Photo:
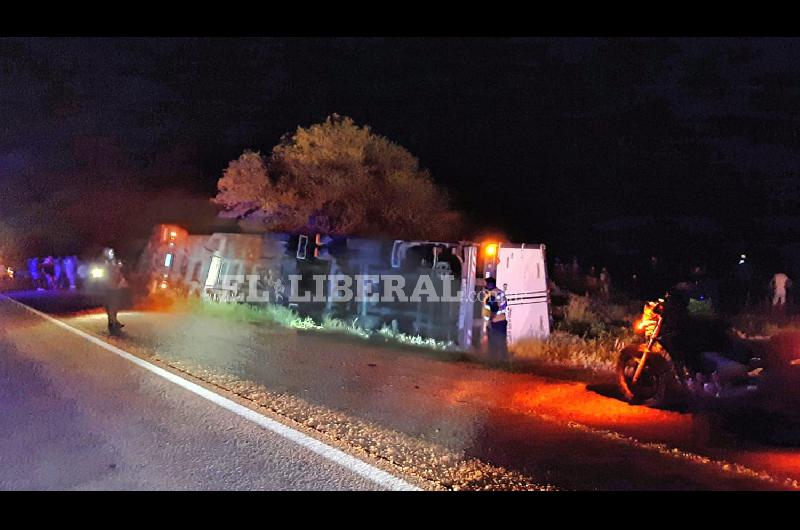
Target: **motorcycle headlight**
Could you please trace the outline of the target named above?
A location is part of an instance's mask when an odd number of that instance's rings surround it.
[[[105,271],[103,268],[99,267],[93,267],[90,271],[90,277],[93,279],[100,279],[104,277],[105,275]]]

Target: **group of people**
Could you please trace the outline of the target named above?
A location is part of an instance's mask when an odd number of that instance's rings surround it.
[[[122,263],[117,258],[113,249],[105,248],[98,260],[92,263],[91,268],[86,264],[79,264],[77,256],[33,258],[27,260],[27,267],[32,287],[39,291],[66,289],[74,290],[79,277],[84,279],[83,288],[88,287],[89,294],[97,296],[103,304],[108,316],[108,328],[111,333],[119,332],[124,325],[119,322],[117,315],[124,302],[127,283],[122,271]]]
[[[729,281],[722,278],[720,282],[707,276],[704,266],[693,266],[688,275],[682,276],[667,273],[674,268],[665,269],[657,257],[652,256],[647,263],[620,285],[618,289],[634,299],[650,299],[660,297],[668,287],[681,279],[685,280],[702,288],[706,298],[717,300],[719,296],[731,299],[731,303],[739,310],[762,298],[765,287],[753,287],[751,283],[752,273],[742,276],[743,263],[748,266],[743,257],[734,277]],[[582,269],[577,258],[573,257],[569,265],[556,257],[553,269],[553,277],[556,285],[576,294],[595,295],[608,300],[612,294],[611,285],[611,277],[607,268],[603,266],[598,273],[594,265],[586,272]],[[772,306],[779,310],[786,306],[793,282],[785,272],[777,272],[770,278],[768,295]]]
[[[76,289],[76,277],[78,260],[76,256],[70,256],[54,258],[53,256],[48,256],[44,258],[30,258],[27,263],[29,275],[34,287],[38,290],[54,290],[63,288]]]
[[[554,278],[557,284],[563,285],[573,292],[580,292],[588,294],[597,294],[606,299],[610,298],[611,294],[611,276],[606,266],[601,267],[599,273],[594,265],[591,266],[588,273],[584,274],[578,261],[577,257],[573,257],[570,265],[567,265],[558,258],[555,259],[554,268]]]

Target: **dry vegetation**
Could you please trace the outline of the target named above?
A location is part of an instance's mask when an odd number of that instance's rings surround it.
[[[515,359],[597,370],[608,370],[613,369],[616,354],[628,344],[636,340],[632,330],[632,322],[638,315],[638,304],[630,306],[606,303],[584,296],[570,295],[567,305],[563,307],[563,317],[556,327],[556,331],[547,338],[528,340],[519,343],[514,349]]]

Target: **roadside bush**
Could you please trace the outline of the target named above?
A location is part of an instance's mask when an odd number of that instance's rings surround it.
[[[602,331],[602,324],[595,313],[590,310],[590,300],[587,296],[570,295],[567,305],[563,309],[563,320],[559,328],[563,331],[576,335],[583,336],[588,334],[592,335]]]
[[[620,334],[605,333],[593,338],[588,338],[568,333],[557,331],[545,339],[534,339],[521,341],[514,347],[514,359],[539,363],[574,367],[602,371],[610,371],[614,369],[614,365],[618,352],[635,339],[632,332],[626,335]]]
[[[291,327],[300,319],[295,311],[287,307],[270,304],[263,304],[257,305],[233,303],[218,303],[197,301],[190,304],[190,308],[197,313],[215,317],[247,322],[265,322]]]
[[[601,298],[596,298],[571,294],[566,305],[562,306],[560,311],[554,311],[554,318],[561,317],[556,327],[560,331],[583,337],[598,338],[606,334],[618,335],[618,328],[625,328],[630,327],[641,309],[639,302],[632,302],[628,304],[611,303]]]
[[[626,304],[614,303],[609,303],[602,300],[592,300],[591,309],[600,321],[609,326],[630,326],[633,322],[640,315],[643,304],[637,301]]]
[[[569,300],[564,310],[564,318],[566,322],[591,322],[597,320],[597,316],[590,310],[590,299],[586,296],[570,295]]]

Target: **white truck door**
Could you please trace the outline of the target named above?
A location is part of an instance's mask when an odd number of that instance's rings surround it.
[[[543,248],[536,246],[527,248],[523,245],[517,246],[499,246],[496,273],[497,286],[505,291],[507,300],[508,340],[509,344],[513,344],[524,338],[544,338],[550,334],[550,324],[545,262]]]

